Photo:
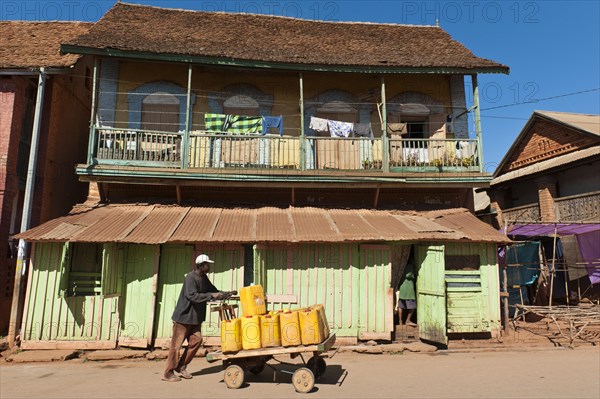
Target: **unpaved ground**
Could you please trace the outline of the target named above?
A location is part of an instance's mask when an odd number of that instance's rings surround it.
[[[494,352],[415,354],[362,355],[353,353],[339,353],[327,361],[326,375],[318,381],[314,390],[305,397],[314,398],[398,398],[402,397],[453,398],[600,398],[600,349],[596,347],[575,349],[529,350]],[[273,373],[267,370],[259,376],[250,376],[240,390],[228,390],[222,380],[223,372],[219,363],[208,364],[204,358],[196,358],[189,367],[194,376],[192,380],[175,383],[162,382],[160,378],[165,361],[156,361],[84,362],[80,359],[55,363],[15,364],[5,363],[0,365],[1,398],[204,398],[264,398],[303,397],[294,392],[288,376],[278,372],[279,382],[273,382]]]

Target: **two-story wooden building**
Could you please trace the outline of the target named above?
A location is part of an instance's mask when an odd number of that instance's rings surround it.
[[[91,184],[87,203],[72,210],[71,214],[21,235],[36,243],[22,332],[25,347],[70,346],[99,347],[160,345],[170,337],[171,316],[183,277],[197,253],[208,253],[216,259],[212,280],[220,289],[235,289],[251,283],[262,283],[273,306],[302,306],[323,302],[333,329],[346,339],[389,338],[394,329],[394,291],[410,255],[418,266],[418,322],[422,338],[446,344],[448,332],[492,332],[500,326],[496,245],[507,240],[468,212],[473,209],[472,188],[488,186],[491,177],[483,171],[477,73],[508,73],[507,66],[477,57],[439,27],[364,23],[312,21],[261,15],[185,11],[118,3],[86,34],[62,44],[63,52],[94,56],[94,99],[87,159],[75,168],[80,179]],[[202,329],[209,340],[218,337],[218,321],[213,313]],[[465,87],[472,87],[473,104],[467,104]],[[468,132],[469,113],[473,115],[474,133]]]

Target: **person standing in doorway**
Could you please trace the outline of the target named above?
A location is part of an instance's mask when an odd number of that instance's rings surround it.
[[[192,375],[187,370],[187,366],[195,356],[202,343],[201,326],[206,317],[206,305],[208,301],[222,299],[228,294],[218,290],[209,280],[207,274],[213,261],[207,255],[203,254],[196,258],[194,269],[186,275],[172,318],[173,322],[173,332],[165,371],[162,380],[169,382],[176,382],[185,379],[191,379]],[[181,357],[179,357],[180,349],[185,339],[189,342]]]
[[[413,316],[416,306],[415,278],[414,273],[414,267],[412,261],[409,261],[406,266],[402,277],[400,281],[398,296],[398,305],[397,303],[399,322],[401,324],[405,324],[409,326],[416,326],[416,324],[411,320]],[[406,311],[406,320],[403,322],[404,311]]]

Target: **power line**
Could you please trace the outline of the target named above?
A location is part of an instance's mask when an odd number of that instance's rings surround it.
[[[571,96],[596,91],[600,91],[600,88],[591,89],[559,95],[528,101],[526,101],[519,103],[515,103],[502,105],[493,107],[485,108],[481,109],[482,113],[484,111],[503,108],[532,103],[537,103],[543,101],[554,99]]]

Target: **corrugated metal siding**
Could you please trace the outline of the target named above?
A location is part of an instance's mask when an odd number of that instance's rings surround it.
[[[108,341],[117,342],[114,327],[118,325],[118,297],[104,298],[100,296],[88,296],[64,297],[60,295],[61,259],[64,243],[37,243],[34,248],[27,298],[25,305],[22,336],[25,346],[28,341]]]
[[[359,324],[360,328],[359,335],[365,338],[374,338],[373,334],[369,336],[365,333],[371,334],[376,333],[381,334],[381,338],[386,338],[384,334],[389,334],[394,330],[393,321],[393,291],[391,287],[391,252],[389,246],[379,245],[360,245],[360,261],[358,277],[359,285],[358,289],[360,297],[359,304]]]
[[[256,235],[256,219],[255,217],[256,211],[251,209],[224,209],[222,212],[216,227],[212,238],[207,241],[220,242],[253,242]]]

